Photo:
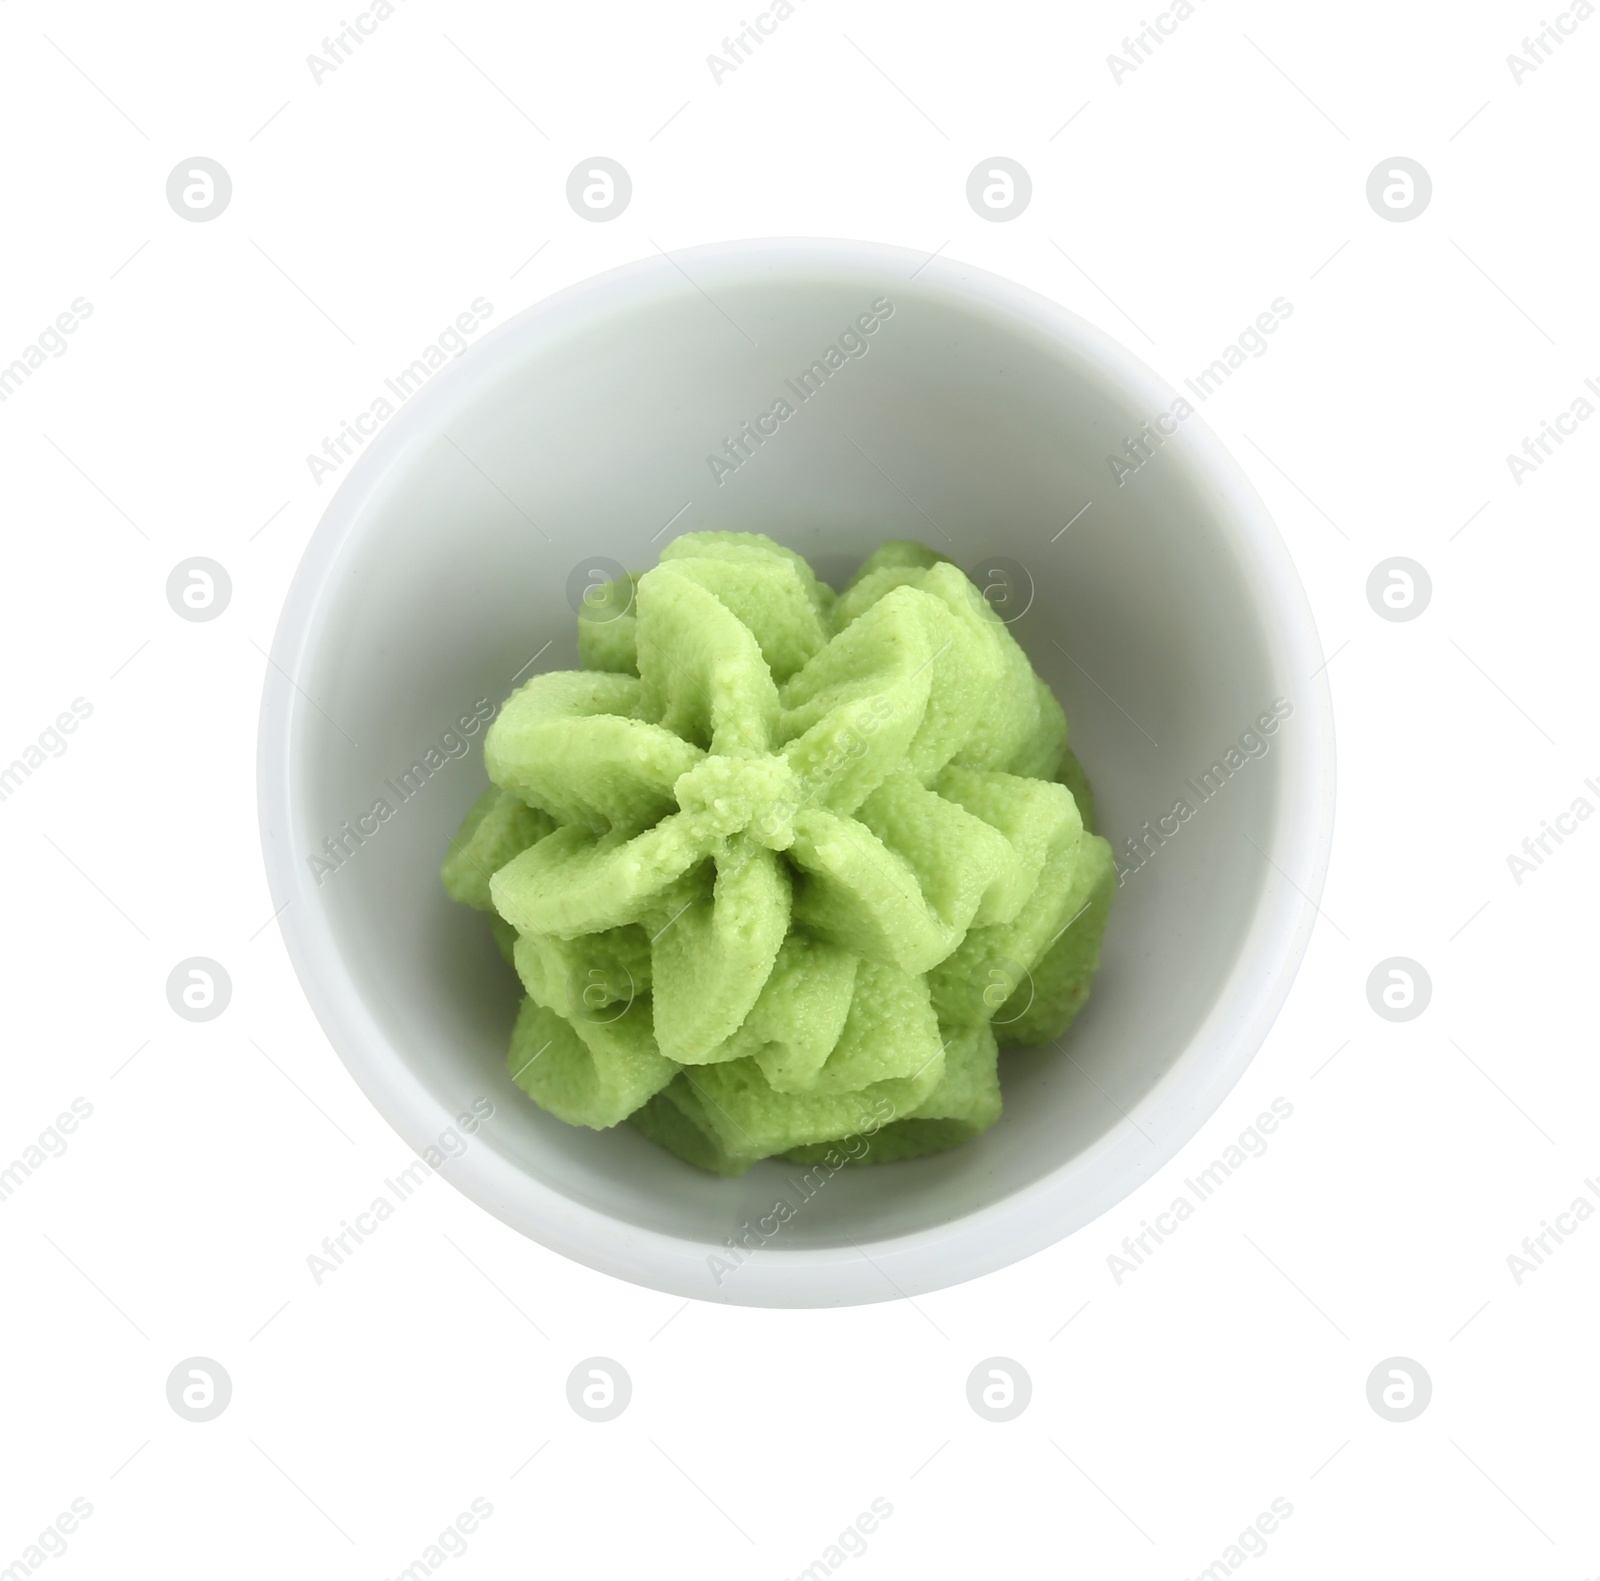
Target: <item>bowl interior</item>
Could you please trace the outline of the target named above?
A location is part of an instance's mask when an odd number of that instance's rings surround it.
[[[737,1182],[704,1177],[624,1126],[600,1135],[558,1124],[515,1091],[503,1063],[519,989],[480,916],[447,902],[436,873],[449,836],[485,782],[480,743],[460,725],[535,670],[576,666],[576,598],[597,559],[641,570],[681,530],[758,529],[799,550],[838,582],[884,537],[916,537],[949,554],[986,586],[1063,705],[1098,799],[1100,827],[1118,850],[1150,820],[1163,842],[1119,890],[1092,1001],[1059,1047],[1003,1055],[1004,1119],[980,1141],[929,1160],[839,1173],[783,1229],[785,1254],[918,1237],[1029,1192],[1161,1109],[1164,1085],[1242,978],[1276,873],[1270,863],[1304,717],[1259,722],[1302,703],[1274,573],[1239,522],[1245,509],[1198,418],[1181,420],[1135,471],[1124,441],[1174,405],[1171,393],[1078,321],[943,261],[915,275],[909,254],[773,247],[648,263],[568,293],[506,326],[408,401],[353,469],[302,570],[289,702],[287,878],[331,956],[313,967],[360,1008],[365,1050],[340,1049],[374,1097],[405,1085],[408,1141],[489,1099],[497,1113],[470,1143],[496,1157],[493,1208],[519,1223],[518,1192],[595,1211],[627,1235],[651,1231],[714,1248],[795,1190],[804,1170],[768,1161]],[[793,407],[735,468],[713,469],[729,438],[782,400]],[[1192,1083],[1182,1100],[1194,1110],[1135,1172],[1154,1170],[1210,1110]],[[1063,1209],[1052,1239],[1106,1204],[1086,1188],[1084,1215]],[[336,869],[312,875],[330,837],[345,844]]]

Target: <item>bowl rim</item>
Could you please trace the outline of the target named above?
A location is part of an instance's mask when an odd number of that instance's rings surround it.
[[[1184,422],[1183,464],[1216,493],[1218,519],[1237,537],[1269,661],[1276,672],[1306,676],[1296,697],[1298,729],[1276,754],[1280,800],[1268,859],[1286,882],[1263,884],[1243,941],[1204,1018],[1171,1065],[1125,1116],[1085,1149],[1021,1190],[938,1225],[845,1248],[765,1246],[741,1263],[739,1279],[713,1287],[706,1262],[725,1246],[641,1227],[572,1200],[489,1147],[471,1145],[442,1171],[455,1187],[519,1232],[580,1264],[648,1288],[725,1304],[792,1308],[847,1305],[919,1295],[981,1276],[1034,1254],[1090,1224],[1156,1174],[1195,1136],[1243,1075],[1281,1009],[1309,944],[1331,854],[1335,806],[1334,719],[1323,651],[1309,601],[1289,550],[1242,468],[1196,413]],[[392,469],[439,430],[445,414],[533,346],[604,316],[682,292],[686,263],[706,273],[782,265],[826,273],[873,273],[921,280],[920,292],[962,299],[1027,331],[1055,354],[1079,358],[1151,413],[1169,408],[1174,396],[1165,381],[1105,332],[1032,289],[949,257],[868,241],[818,238],[762,238],[721,242],[646,256],[576,283],[516,313],[436,375],[368,442],[334,492],[308,542],[286,596],[267,663],[258,728],[257,793],[264,866],[281,936],[299,982],[334,1051],[380,1114],[418,1154],[429,1148],[454,1119],[398,1058],[342,970],[334,935],[291,844],[298,798],[295,747],[308,702],[296,679],[317,631],[320,599],[345,543]]]

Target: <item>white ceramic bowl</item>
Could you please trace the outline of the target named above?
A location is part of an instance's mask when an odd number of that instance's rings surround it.
[[[303,557],[278,629],[263,700],[258,781],[266,865],[289,954],[331,1043],[380,1111],[414,1149],[429,1149],[486,1099],[495,1112],[443,1171],[462,1191],[521,1232],[595,1269],[683,1296],[762,1306],[832,1306],[923,1293],[1005,1266],[1085,1226],[1170,1160],[1232,1089],[1281,1006],[1305,947],[1325,873],[1333,810],[1333,731],[1320,647],[1302,587],[1264,506],[1197,415],[1167,420],[1144,465],[1119,479],[1107,459],[1174,405],[1173,391],[1102,333],[1034,293],[957,263],[864,243],[770,240],[711,246],[629,265],[560,293],[495,330],[406,401],[349,469]],[[884,537],[919,537],[999,583],[1016,634],[1064,704],[1115,847],[1149,821],[1162,842],[1118,892],[1093,997],[1059,1048],[1003,1055],[1004,1119],[977,1142],[929,1159],[817,1176],[771,1161],[733,1182],[697,1173],[625,1126],[599,1134],[556,1123],[512,1087],[503,1064],[518,988],[480,917],[445,900],[436,869],[459,818],[484,785],[480,734],[460,736],[458,721],[537,669],[576,666],[574,597],[596,557],[642,570],[678,531],[760,529],[841,578]],[[795,408],[736,470],[717,475],[706,459],[782,397]],[[319,880],[311,859],[347,822],[363,841]],[[787,384],[820,360],[807,401]],[[438,770],[400,779],[432,746]],[[1270,735],[1257,724],[1275,703],[1288,716]]]

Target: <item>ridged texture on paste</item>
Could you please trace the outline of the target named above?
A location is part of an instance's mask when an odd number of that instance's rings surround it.
[[[564,1122],[603,1130],[624,1121],[700,1168],[736,1176],[764,1156],[874,1163],[942,1150],[982,1133],[1001,1114],[997,1048],[1056,1039],[1086,1001],[1116,881],[1109,846],[1088,828],[1088,790],[1058,705],[991,606],[957,567],[918,544],[886,542],[836,596],[796,554],[757,534],[701,533],[674,540],[655,569],[590,591],[579,620],[583,670],[538,675],[510,695],[486,736],[485,759],[492,786],[469,812],[441,870],[449,894],[488,913],[526,991],[507,1059],[514,1080]]]

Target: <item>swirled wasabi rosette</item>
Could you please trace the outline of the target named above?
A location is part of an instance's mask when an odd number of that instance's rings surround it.
[[[797,554],[758,534],[699,533],[675,539],[654,569],[599,588],[579,617],[580,670],[537,675],[508,697],[484,742],[491,787],[471,809],[441,869],[451,897],[486,912],[526,992],[511,1037],[507,1068],[522,1090],[560,1121],[601,1130],[625,1122],[705,1170],[736,1176],[763,1157],[887,1162],[945,1149],[981,1134],[1001,1115],[998,1047],[1051,1043],[1087,999],[1116,881],[1110,846],[1091,831],[1092,802],[1060,707],[1002,621],[959,568],[920,544],[884,543],[836,595]]]

